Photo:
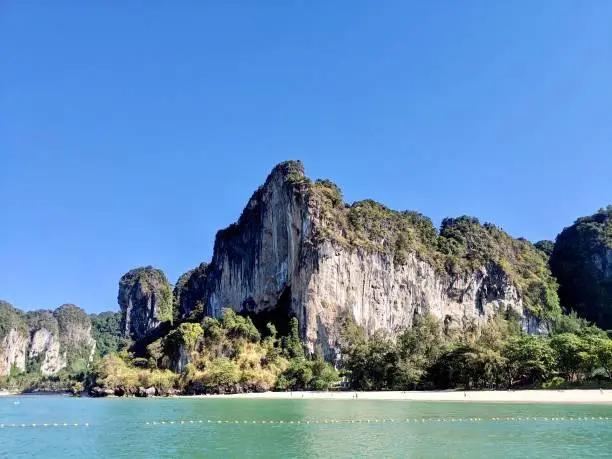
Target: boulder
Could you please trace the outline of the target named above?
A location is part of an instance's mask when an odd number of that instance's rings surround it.
[[[97,386],[90,389],[89,394],[92,397],[105,397],[114,395],[114,391],[112,389],[104,388]]]
[[[145,388],[141,386],[137,389],[135,396],[140,397],[146,397],[155,396],[156,394],[156,388],[154,387]]]

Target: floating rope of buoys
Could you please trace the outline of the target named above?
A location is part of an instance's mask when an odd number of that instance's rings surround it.
[[[505,417],[491,417],[487,418],[475,417],[458,418],[456,417],[428,417],[414,418],[392,419],[385,418],[379,419],[307,419],[303,420],[289,419],[265,420],[231,420],[227,419],[219,420],[191,420],[169,421],[148,421],[144,423],[147,425],[157,425],[172,424],[189,425],[206,423],[255,425],[259,424],[270,425],[323,424],[343,424],[398,423],[425,423],[458,422],[478,423],[485,422],[499,423],[534,422],[579,422],[592,421],[599,422],[612,421],[612,417],[595,416],[575,417],[529,417],[507,416]]]
[[[11,428],[36,428],[65,427],[69,427],[73,428],[78,427],[89,427],[91,424],[87,422],[83,423],[17,423],[0,423],[0,429]]]
[[[476,423],[488,422],[493,423],[541,423],[545,422],[562,423],[599,423],[612,421],[612,416],[542,416],[538,417],[526,416],[498,416],[489,418],[473,417],[424,417],[402,418],[348,419],[331,419],[327,418],[315,419],[278,419],[274,420],[238,419],[219,419],[215,420],[207,419],[189,419],[144,421],[144,425],[153,426],[195,426],[202,424],[254,425],[285,425],[289,426],[306,425],[350,424],[415,423],[439,423],[443,422]],[[53,423],[49,422],[39,423],[6,423],[0,423],[0,429],[23,428],[86,428],[93,425],[88,422],[81,423],[75,422]]]

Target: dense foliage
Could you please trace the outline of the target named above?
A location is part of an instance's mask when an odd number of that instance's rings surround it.
[[[96,341],[96,349],[97,355],[102,356],[112,353],[116,353],[126,348],[129,341],[122,337],[121,328],[121,313],[117,312],[103,312],[99,314],[91,314],[90,317],[92,325],[92,333],[93,337]]]
[[[67,370],[63,370],[54,375],[43,376],[35,372],[16,372],[10,375],[4,376],[0,376],[0,389],[15,392],[70,392],[74,394],[79,394],[85,389],[86,379],[86,373],[71,373]]]
[[[249,318],[236,314],[232,309],[224,309],[220,319],[206,317],[202,324],[185,322],[181,324],[164,337],[147,346],[146,356],[130,355],[126,353],[110,354],[103,359],[95,372],[95,383],[120,394],[136,394],[139,386],[155,388],[156,393],[167,393],[173,390],[189,393],[233,393],[246,391],[314,389],[327,390],[338,382],[338,374],[332,366],[325,362],[321,354],[316,352],[312,358],[307,356],[299,339],[299,326],[296,319],[291,320],[289,336],[278,338],[274,326],[268,324],[264,333],[260,332]]]
[[[26,335],[28,330],[26,321],[23,313],[14,307],[8,302],[0,300],[0,339],[3,339],[10,331],[12,329],[18,330],[21,334]]]
[[[54,310],[53,315],[57,320],[58,324],[60,344],[60,352],[65,353],[67,363],[69,371],[73,373],[82,372],[86,371],[89,363],[91,348],[85,344],[89,341],[87,336],[91,330],[91,322],[89,317],[84,310],[72,304],[64,304]]]
[[[562,303],[565,307],[576,311],[582,316],[605,329],[612,329],[612,204],[590,216],[580,218],[571,226],[564,229],[557,237],[550,260],[552,271],[560,283],[559,293]]]
[[[468,328],[450,333],[446,332],[438,320],[430,316],[418,317],[413,327],[405,330],[394,340],[388,335],[379,332],[368,340],[361,328],[350,322],[345,325],[342,340],[343,372],[352,388],[362,390],[391,390],[464,388],[469,389],[493,389],[531,387],[552,387],[562,385],[583,384],[590,381],[596,384],[612,382],[612,341],[600,330],[575,317],[566,316],[563,323],[553,329],[551,337],[535,337],[523,333],[518,323],[499,316],[490,320],[482,329]]]
[[[554,249],[554,242],[550,240],[543,240],[539,241],[534,244],[537,249],[541,251],[548,257],[550,257]]]

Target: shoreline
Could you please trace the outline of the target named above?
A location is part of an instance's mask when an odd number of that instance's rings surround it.
[[[496,391],[458,391],[454,390],[442,391],[370,391],[366,392],[352,391],[330,391],[322,392],[310,391],[276,392],[257,392],[233,394],[186,395],[158,396],[146,397],[152,399],[166,399],[170,398],[191,399],[239,399],[262,400],[345,400],[427,402],[504,403],[545,404],[591,404],[612,405],[612,390],[586,389],[570,389],[564,390],[540,389],[536,390]],[[41,395],[50,396],[66,396],[66,393],[25,393],[0,391],[0,397]],[[119,397],[110,394],[107,398],[138,398],[136,397]],[[93,398],[84,394],[83,398]]]
[[[272,400],[345,400],[396,401],[453,402],[531,403],[586,404],[612,404],[612,390],[584,389],[571,389],[567,390],[528,390],[506,391],[387,391],[357,392],[353,391],[331,392],[313,392],[307,391],[250,393],[219,395],[181,395],[176,397],[185,398],[255,399]]]

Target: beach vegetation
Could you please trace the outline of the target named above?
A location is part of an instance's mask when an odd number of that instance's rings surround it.
[[[522,331],[518,323],[498,315],[479,328],[468,327],[456,333],[447,333],[436,318],[429,316],[415,319],[413,326],[399,333],[395,340],[388,334],[377,332],[368,339],[363,329],[350,320],[344,325],[342,336],[342,371],[352,389],[360,390],[462,389],[491,389],[557,387],[560,383],[573,385],[597,383],[612,383],[612,340],[603,332],[587,322],[573,320],[565,321],[549,336],[531,336]]]

